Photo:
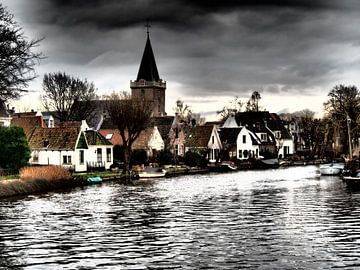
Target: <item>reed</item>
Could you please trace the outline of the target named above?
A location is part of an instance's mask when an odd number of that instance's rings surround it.
[[[51,166],[31,167],[24,167],[24,168],[20,170],[20,178],[21,180],[30,181],[40,180],[52,182],[53,181],[69,180],[72,179],[71,173],[65,168],[61,166],[49,165]]]

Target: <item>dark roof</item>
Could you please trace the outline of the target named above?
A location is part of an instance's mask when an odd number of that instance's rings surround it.
[[[231,146],[232,145],[236,145],[238,135],[241,130],[241,127],[237,128],[222,128],[220,129],[219,134],[221,142],[225,145]]]
[[[190,129],[186,137],[186,144],[185,142],[186,147],[203,148],[207,147],[210,139],[213,128],[213,126],[207,125],[205,126],[196,126]]]
[[[163,140],[167,139],[169,135],[172,125],[173,122],[175,117],[173,116],[165,116],[161,117],[152,117],[150,121],[151,121],[150,126],[154,127],[155,126],[157,127],[161,135]]]
[[[139,69],[136,81],[140,81],[142,79],[146,81],[159,81],[160,79],[156,64],[156,63],[152,48],[150,41],[149,35],[148,34],[144,51]]]
[[[88,143],[88,145],[112,145],[112,143],[106,139],[103,135],[98,132],[91,130],[87,130],[89,131],[85,131],[86,138]]]
[[[29,141],[30,149],[42,149],[46,148],[49,150],[74,150],[76,146],[77,139],[80,131],[80,129],[75,127],[51,128],[45,128],[38,127],[34,131]]]

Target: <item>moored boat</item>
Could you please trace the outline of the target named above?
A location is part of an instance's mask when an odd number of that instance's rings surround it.
[[[138,175],[140,179],[145,178],[157,178],[164,177],[166,174],[166,170],[165,170],[161,168],[146,167],[143,171],[139,172]]]
[[[331,176],[331,175],[335,176],[336,175],[340,175],[344,169],[344,167],[345,165],[341,163],[327,163],[329,164],[324,164],[320,165],[319,170],[320,168],[320,174],[323,175],[327,175]]]
[[[89,184],[93,184],[102,183],[102,178],[98,176],[99,177],[89,177],[87,180],[87,181]]]
[[[222,171],[236,171],[237,169],[237,167],[234,162],[230,161],[223,161],[220,163],[220,167]]]

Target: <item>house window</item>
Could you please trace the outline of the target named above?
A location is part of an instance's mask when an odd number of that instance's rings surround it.
[[[72,164],[71,160],[71,156],[69,155],[64,155],[63,158],[63,164]]]
[[[111,148],[107,148],[106,150],[107,162],[111,162]]]
[[[261,135],[261,141],[262,141],[266,142],[267,140],[267,134],[265,133],[261,133],[260,137]]]
[[[212,136],[212,144],[214,144],[214,136]]]
[[[100,163],[102,162],[102,149],[101,148],[97,148],[97,152],[96,150],[97,154],[97,162]]]
[[[243,142],[245,145],[246,141],[246,135],[243,135]]]
[[[80,150],[79,155],[80,166],[81,165],[85,164],[84,163],[84,150]]]
[[[245,150],[243,152],[243,157],[246,158],[248,157],[248,152],[249,151]]]
[[[290,151],[288,150],[290,149],[289,146],[284,146],[284,156],[288,155]]]
[[[278,140],[279,139],[281,138],[281,132],[279,131],[275,131],[275,136]]]
[[[178,138],[179,136],[179,130],[176,126],[175,131],[175,138]]]
[[[239,158],[242,158],[242,150],[239,150]]]
[[[257,148],[256,150],[256,158],[258,158],[259,154],[259,150]]]

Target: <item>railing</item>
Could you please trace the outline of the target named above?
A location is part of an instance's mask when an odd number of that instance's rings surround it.
[[[142,80],[138,81],[130,81],[130,87],[144,87],[155,86],[159,87],[166,88],[166,82],[158,81],[149,81]]]
[[[105,162],[87,162],[87,170],[90,171],[104,171],[105,169]]]

